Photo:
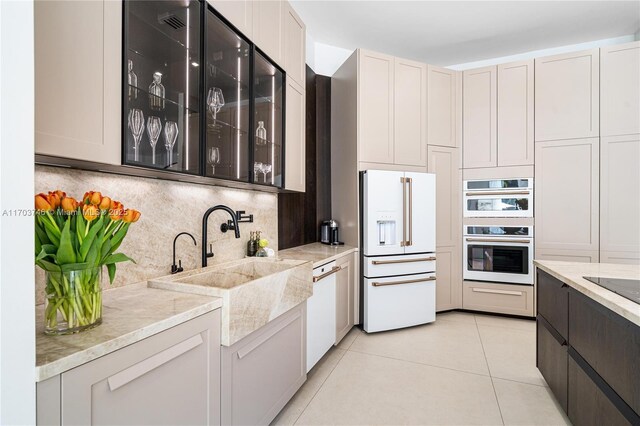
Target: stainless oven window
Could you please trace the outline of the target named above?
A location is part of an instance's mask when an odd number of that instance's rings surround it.
[[[529,207],[529,198],[484,198],[480,199],[467,199],[467,211],[489,211],[493,212],[500,211],[527,211]]]
[[[504,226],[467,226],[466,235],[480,235],[503,236],[530,236],[530,228],[526,226],[506,227]]]
[[[469,244],[467,248],[468,252],[467,261],[467,267],[470,271],[518,274],[526,275],[529,274],[529,267],[528,263],[529,255],[529,247],[492,245],[483,245]]]

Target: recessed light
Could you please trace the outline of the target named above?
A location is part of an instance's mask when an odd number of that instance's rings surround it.
[[[200,65],[196,62],[192,62],[191,65],[195,67],[197,67]]]

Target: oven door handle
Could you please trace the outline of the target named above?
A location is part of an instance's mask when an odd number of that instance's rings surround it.
[[[475,242],[498,243],[512,243],[525,244],[529,244],[533,241],[529,240],[523,239],[501,239],[479,238],[466,238],[467,243],[468,242]]]
[[[498,195],[498,196],[503,195],[530,195],[532,191],[528,190],[524,190],[520,191],[500,191],[478,192],[467,192],[466,195],[467,197],[478,196],[482,196],[489,195],[493,196]]]

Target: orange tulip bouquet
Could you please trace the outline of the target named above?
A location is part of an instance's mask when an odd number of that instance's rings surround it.
[[[115,278],[117,262],[134,261],[123,253],[116,253],[126,235],[131,224],[139,220],[140,212],[132,209],[125,209],[121,203],[114,201],[98,192],[86,192],[81,203],[58,190],[47,194],[41,193],[35,196],[36,217],[35,222],[35,264],[45,271],[46,279],[45,334],[68,334],[77,332],[100,325],[102,318],[102,292],[101,281],[103,266],[106,266],[111,284]]]

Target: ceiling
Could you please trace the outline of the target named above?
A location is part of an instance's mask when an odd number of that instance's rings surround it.
[[[348,49],[364,48],[442,66],[471,62],[537,50],[635,34],[640,28],[640,1],[347,1],[293,0],[292,4],[307,26],[307,30],[315,41]]]

